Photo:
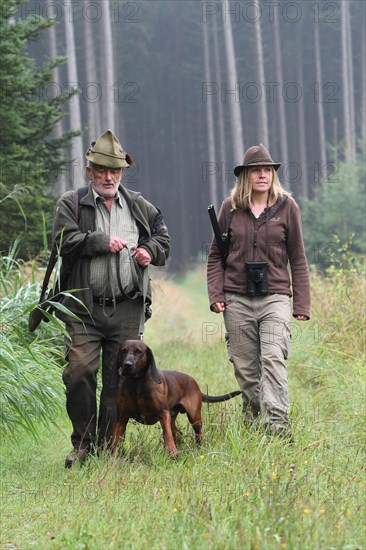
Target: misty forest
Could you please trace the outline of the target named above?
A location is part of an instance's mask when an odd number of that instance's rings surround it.
[[[363,252],[363,222],[362,201],[364,170],[362,159],[365,128],[365,3],[358,1],[311,1],[209,2],[194,0],[106,1],[31,1],[22,3],[12,0],[2,6],[2,102],[1,117],[3,132],[0,148],[1,171],[2,249],[6,251],[17,236],[21,235],[20,251],[24,258],[35,257],[43,247],[44,228],[50,236],[55,201],[63,191],[85,185],[85,150],[108,127],[115,131],[125,149],[136,162],[136,167],[124,172],[124,186],[142,192],[146,198],[161,209],[172,237],[171,271],[183,271],[196,261],[204,261],[212,234],[206,207],[212,203],[217,209],[234,184],[233,168],[242,162],[244,149],[263,142],[276,162],[283,162],[278,174],[284,187],[292,192],[302,208],[309,262],[322,264],[329,257],[335,237],[346,243],[351,233],[355,253]]]

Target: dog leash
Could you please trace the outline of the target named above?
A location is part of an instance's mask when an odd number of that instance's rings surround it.
[[[139,337],[141,341],[143,341],[144,335],[145,313],[145,306],[148,288],[149,280],[148,271],[148,267],[143,268],[142,285],[142,294],[143,300],[142,313],[140,318],[139,329]]]
[[[120,251],[115,255],[116,259],[116,269],[118,286],[120,293],[128,299],[132,300],[142,296],[142,312],[140,317],[138,333],[140,340],[143,340],[145,319],[145,304],[147,295],[149,279],[148,268],[141,268],[137,263],[132,253],[134,249],[126,246],[129,264],[131,269],[132,285],[136,290],[130,293],[126,293],[123,288],[120,270]],[[114,315],[116,308],[116,301],[114,292],[112,288],[113,309],[111,314],[107,313],[105,305],[106,301],[106,288],[103,294],[103,312],[106,317],[110,317]],[[112,255],[110,255],[107,270],[108,272],[107,277],[110,282]]]

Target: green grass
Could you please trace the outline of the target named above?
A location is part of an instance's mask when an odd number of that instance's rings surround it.
[[[187,549],[366,549],[364,462],[364,412],[365,383],[363,365],[363,308],[360,302],[360,276],[325,280],[313,274],[313,316],[309,323],[294,323],[292,352],[288,365],[295,442],[291,443],[267,436],[259,429],[250,432],[241,422],[240,397],[223,404],[204,405],[204,440],[201,449],[195,449],[193,431],[184,416],[177,420],[183,431],[179,460],[172,461],[164,454],[160,426],[142,426],[132,422],[128,425],[124,456],[118,459],[106,453],[70,470],[63,469],[64,456],[69,452],[70,424],[63,413],[57,420],[57,427],[40,427],[38,441],[25,431],[15,441],[5,436],[2,441],[1,466],[2,482],[1,549],[9,549]],[[222,318],[208,312],[203,272],[196,271],[177,283],[161,279],[155,286],[154,315],[146,327],[145,342],[153,348],[158,367],[178,369],[194,375],[203,390],[216,395],[237,387],[231,364],[227,360],[221,327]],[[219,330],[204,339],[202,325],[215,322]]]

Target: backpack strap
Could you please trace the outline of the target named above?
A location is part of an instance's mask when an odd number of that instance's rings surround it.
[[[89,187],[90,186],[83,186],[85,187],[78,188],[73,194],[73,203],[75,216],[79,225],[80,220],[82,207],[81,208],[80,200],[87,194]]]

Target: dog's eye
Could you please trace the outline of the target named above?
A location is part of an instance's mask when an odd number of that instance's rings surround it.
[[[142,356],[144,355],[144,352],[142,350],[138,350],[137,353],[137,355]]]

